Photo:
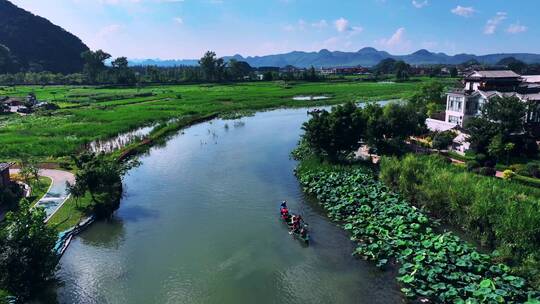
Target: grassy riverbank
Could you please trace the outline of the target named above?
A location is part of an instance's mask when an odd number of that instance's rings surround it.
[[[492,256],[480,253],[450,232],[437,232],[437,223],[378,180],[371,169],[363,166],[340,166],[324,164],[312,159],[307,159],[302,161],[296,172],[300,182],[307,193],[315,196],[327,212],[329,217],[340,224],[352,234],[351,239],[359,244],[354,254],[365,259],[375,261],[379,267],[396,263],[400,269],[398,279],[402,286],[402,292],[411,299],[426,298],[436,302],[476,303],[481,302],[524,302],[538,293],[530,292],[525,280],[511,274],[509,267],[496,261]]]
[[[27,116],[9,115],[0,116],[0,160],[15,160],[23,156],[31,156],[43,161],[55,162],[76,152],[85,144],[97,139],[105,139],[141,126],[159,122],[164,122],[172,118],[198,118],[214,114],[221,114],[249,110],[259,110],[282,107],[301,107],[313,105],[336,104],[348,101],[359,101],[393,99],[411,97],[427,79],[418,79],[418,81],[398,83],[332,82],[311,83],[295,82],[291,83],[277,82],[226,84],[150,86],[137,88],[115,88],[60,86],[28,86],[6,87],[0,89],[0,95],[21,97],[33,92],[40,101],[51,101],[61,106],[60,110]],[[316,101],[294,101],[293,97],[300,95],[324,95],[332,98]]]
[[[419,207],[455,227],[459,227],[486,248],[499,251],[497,260],[512,266],[514,272],[531,279],[536,288],[540,288],[540,231],[540,190],[511,180],[503,180],[466,172],[435,156],[421,156],[409,155],[401,159],[395,158],[383,158],[381,162],[381,180]]]
[[[33,180],[30,182],[31,192],[30,196],[28,198],[32,205],[37,203],[47,192],[52,183],[52,179],[48,177],[42,176],[40,176],[38,180]]]
[[[84,197],[77,199],[70,197],[56,213],[51,217],[47,223],[47,225],[55,228],[58,232],[62,232],[71,228],[75,226],[79,223],[85,218],[92,214],[92,207],[93,203],[91,199],[90,195],[86,194]]]

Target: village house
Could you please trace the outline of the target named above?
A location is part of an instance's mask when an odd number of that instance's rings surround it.
[[[468,144],[464,140],[461,130],[469,118],[481,115],[481,106],[494,97],[515,97],[522,102],[530,103],[529,111],[523,119],[530,123],[540,125],[540,76],[521,76],[510,70],[498,70],[494,71],[475,71],[468,74],[463,81],[464,87],[458,90],[454,90],[447,93],[446,109],[444,113],[444,117],[441,115],[440,119],[434,118],[428,118],[425,123],[431,131],[444,131],[452,129],[458,131],[459,142],[455,148],[462,153],[468,148]]]
[[[369,74],[370,72],[368,68],[360,66],[356,66],[354,67],[323,67],[319,70],[319,74],[324,76],[331,75],[362,75]]]
[[[464,79],[464,88],[448,92],[444,121],[430,118],[426,122],[429,129],[436,131],[444,131],[458,126],[463,127],[468,118],[480,115],[482,105],[495,97],[515,97],[524,102],[532,102],[533,106],[525,118],[528,122],[535,123],[540,123],[540,84],[534,81],[540,81],[540,76],[520,76],[512,71],[504,70],[497,71],[476,71],[468,75]]]

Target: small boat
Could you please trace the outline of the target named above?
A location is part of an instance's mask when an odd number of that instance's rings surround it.
[[[310,239],[309,231],[308,231],[307,227],[308,227],[307,223],[306,223],[302,221],[300,224],[300,228],[299,228],[295,230],[292,229],[292,217],[296,216],[298,216],[293,214],[289,214],[285,217],[280,213],[280,218],[287,226],[290,232],[289,233],[295,237],[297,239],[303,242],[307,245],[309,245]],[[305,232],[303,235],[300,231],[305,228]]]

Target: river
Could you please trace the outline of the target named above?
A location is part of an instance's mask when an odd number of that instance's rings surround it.
[[[350,257],[354,247],[345,232],[327,219],[316,204],[305,197],[293,173],[296,162],[289,158],[289,153],[295,146],[301,133],[301,125],[307,118],[306,109],[266,111],[237,121],[215,120],[193,126],[172,137],[165,146],[152,148],[148,154],[140,158],[141,165],[131,170],[124,179],[126,194],[113,220],[94,224],[74,240],[61,260],[58,275],[61,283],[56,291],[58,303],[217,303],[221,304],[282,303],[398,303],[402,301],[393,273],[380,271],[373,264]],[[280,200],[287,200],[292,211],[301,213],[311,228],[313,241],[308,248],[288,234],[285,226],[278,218],[278,208]]]

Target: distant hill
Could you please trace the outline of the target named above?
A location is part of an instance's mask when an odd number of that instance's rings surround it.
[[[80,54],[89,49],[80,39],[44,18],[35,15],[18,7],[6,0],[0,0],[0,44],[7,48],[17,70],[22,69],[44,70],[53,72],[68,73],[77,72],[82,70],[83,64]],[[0,62],[6,58],[0,58]]]
[[[407,55],[392,55],[387,52],[377,50],[371,47],[367,47],[355,52],[351,52],[331,51],[324,49],[318,52],[308,52],[296,51],[284,54],[280,54],[263,56],[245,57],[238,55],[224,57],[226,60],[235,59],[248,62],[251,66],[256,67],[270,66],[283,67],[289,65],[300,67],[308,67],[312,66],[317,67],[354,66],[374,66],[382,60],[388,58],[393,58],[397,60],[403,60],[408,63],[413,65],[434,64],[459,64],[473,59],[485,64],[495,64],[505,57],[513,57],[527,63],[540,63],[540,54],[518,53],[495,54],[483,55],[479,56],[471,54],[466,54],[448,55],[444,53],[434,53],[424,49],[415,52]],[[159,60],[152,60],[152,65],[164,66],[175,61],[169,61],[163,62]],[[197,64],[197,60],[181,60],[185,64]]]

